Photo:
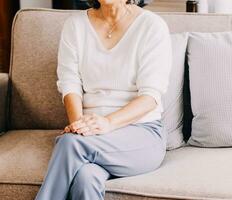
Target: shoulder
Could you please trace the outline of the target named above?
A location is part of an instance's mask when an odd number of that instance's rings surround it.
[[[81,24],[83,20],[81,19],[83,16],[84,15],[83,10],[76,10],[72,12],[63,20],[63,22],[61,30],[61,39],[67,41],[65,42],[70,41],[68,42],[73,43],[78,40],[78,37],[77,37],[81,32],[82,29],[80,25]]]
[[[67,16],[67,17],[64,21],[64,26],[70,27],[73,26],[80,25],[81,22],[83,22],[83,18],[84,20],[86,10],[74,10],[76,11],[72,11],[72,13]]]
[[[157,49],[162,49],[170,46],[171,42],[171,37],[168,25],[167,24],[163,18],[157,14],[151,11],[147,10],[146,9],[146,13],[144,13],[143,25],[143,36],[141,40],[141,49],[147,49],[147,51],[152,51],[152,48],[155,52],[156,50]]]
[[[164,19],[159,15],[154,12],[149,10],[145,10],[144,17],[144,25],[145,25],[147,30],[150,30],[154,32],[152,33],[157,32],[164,32],[169,33],[169,29],[168,25]]]

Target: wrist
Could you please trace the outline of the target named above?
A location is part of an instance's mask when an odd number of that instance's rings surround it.
[[[113,122],[112,118],[109,116],[105,116],[106,120],[107,119],[110,129],[111,130],[113,130],[117,128],[117,127]]]
[[[74,116],[69,118],[69,123],[71,124],[75,122],[80,120],[83,116],[83,114],[79,114],[78,116]]]

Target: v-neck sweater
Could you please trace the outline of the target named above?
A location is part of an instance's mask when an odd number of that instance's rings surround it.
[[[163,110],[162,96],[167,92],[172,62],[172,51],[170,34],[169,29],[165,21],[158,15],[151,11],[144,9],[134,20],[129,26],[124,34],[113,48],[107,49],[103,44],[98,34],[92,25],[88,17],[87,10],[78,10],[72,13],[64,22],[59,43],[58,53],[57,74],[57,89],[62,95],[62,102],[64,105],[64,96],[70,93],[74,93],[80,96],[82,100],[83,112],[85,114],[93,112],[103,116],[118,110],[140,95],[148,95],[154,98],[157,104],[156,108],[151,111],[133,123],[137,123],[148,122],[161,119]]]

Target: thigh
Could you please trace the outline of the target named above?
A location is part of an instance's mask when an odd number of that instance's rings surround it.
[[[108,171],[114,176],[118,177],[134,175],[143,173],[148,172],[157,168],[161,163],[164,157],[166,150],[163,140],[158,134],[156,134],[146,126],[138,125],[134,125],[132,124],[101,135],[84,136],[80,135],[72,134],[73,139],[77,141],[79,145],[81,145],[83,149],[87,149],[89,153],[90,152],[95,152],[94,158],[91,162],[98,164],[103,167]],[[162,131],[162,127],[160,129],[155,131]]]
[[[105,168],[113,175],[118,177],[131,176],[146,173],[154,170],[158,168],[161,164],[165,156],[166,152],[166,146],[161,137],[156,134],[150,130],[142,126],[134,126],[128,127],[118,130],[114,133],[119,134],[109,143],[117,147],[110,150],[101,151],[97,152],[94,162],[100,165]]]
[[[158,134],[155,134],[154,131],[150,130],[147,125],[137,124],[131,124],[126,126],[112,131],[105,134],[97,135],[85,136],[77,134],[70,133],[66,133],[62,135],[58,135],[55,140],[55,143],[61,137],[65,135],[71,135],[72,139],[77,141],[80,145],[85,146],[85,150],[86,149],[88,148],[91,152],[94,152],[90,150],[93,150],[101,152],[110,152],[127,151],[139,149],[150,146],[156,146],[161,144],[159,143],[163,143],[163,139],[158,136]],[[157,132],[161,132],[162,130],[163,129],[159,127],[159,131],[158,129]]]

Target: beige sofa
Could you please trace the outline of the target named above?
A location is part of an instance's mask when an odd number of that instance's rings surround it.
[[[63,21],[74,11],[68,10],[36,9],[25,9],[19,11],[15,16],[12,28],[12,39],[10,69],[9,75],[4,73],[0,74],[0,130],[1,134],[0,139],[0,200],[33,200],[42,182],[54,144],[54,138],[67,123],[66,113],[61,101],[61,97],[56,88],[56,63],[58,43]],[[114,179],[106,181],[106,200],[116,200],[187,199],[210,200],[223,199],[232,200],[232,148],[199,148],[186,145],[186,146],[167,152],[165,159],[160,168],[153,172],[131,177]],[[232,30],[232,15],[199,15],[180,13],[158,13],[166,20],[172,32],[197,31],[207,32]]]

